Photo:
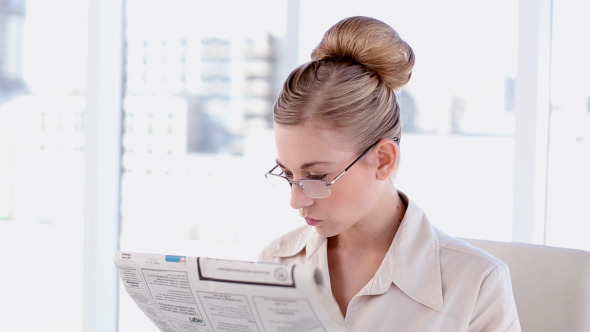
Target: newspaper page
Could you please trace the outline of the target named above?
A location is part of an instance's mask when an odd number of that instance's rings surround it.
[[[152,254],[118,251],[114,260],[120,277],[128,293],[140,308],[162,332],[284,332],[297,331],[321,332],[348,331],[340,311],[318,268],[310,265],[262,262],[254,262],[183,256]]]

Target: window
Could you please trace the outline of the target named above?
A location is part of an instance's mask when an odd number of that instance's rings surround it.
[[[392,25],[413,48],[416,54],[416,62],[412,78],[400,96],[405,127],[401,145],[402,153],[400,170],[395,181],[397,188],[405,192],[424,210],[434,224],[450,234],[457,236],[503,240],[510,240],[512,235],[512,194],[514,157],[514,133],[513,83],[516,76],[518,11],[518,4],[512,1],[475,2],[454,0],[442,2],[399,2],[395,4],[396,10],[387,10],[389,4],[372,1],[352,4],[338,8],[331,3],[318,4],[310,1],[301,1],[301,38],[300,61],[307,59],[324,32],[332,24],[345,16],[364,15],[376,17]],[[502,17],[502,24],[497,24],[498,17]]]
[[[441,4],[433,3],[426,12],[422,3],[398,2],[395,11],[388,10],[391,5],[378,2],[334,6],[331,2],[298,1],[289,3],[261,1],[236,10],[225,10],[212,3],[204,13],[194,3],[126,1],[126,88],[124,110],[127,130],[123,135],[122,224],[121,245],[122,249],[171,252],[239,259],[255,259],[263,246],[279,235],[302,224],[287,201],[270,193],[262,175],[275,158],[271,106],[287,74],[297,65],[306,61],[328,27],[343,17],[354,15],[374,16],[391,24],[416,51],[417,60],[412,80],[400,95],[406,127],[402,140],[402,165],[396,180],[397,186],[423,207],[434,223],[455,236],[510,240],[512,233],[512,193],[514,158],[514,85],[517,55],[517,4],[511,1],[472,4],[468,1],[457,0]],[[121,292],[120,330],[133,330],[138,321],[146,320],[126,294]],[[503,25],[497,25],[497,17],[502,17]]]
[[[80,331],[82,326],[82,272],[84,165],[84,136],[82,120],[85,109],[86,71],[86,23],[87,2],[74,0],[43,1],[29,0],[25,1],[0,1],[0,257],[3,267],[0,290],[4,304],[0,330]]]
[[[267,167],[274,159],[271,107],[275,99],[281,66],[291,68],[295,63],[284,64],[281,53],[287,30],[286,2],[273,0],[241,2],[211,2],[205,7],[199,2],[127,0],[126,5],[125,93],[123,103],[125,130],[123,134],[123,170],[121,186],[121,249],[152,252],[181,252],[194,255],[241,259],[255,259],[263,245],[289,227],[298,225],[293,217],[296,213],[274,199],[263,175]],[[140,311],[125,292],[120,292],[120,331],[148,331],[156,328]]]
[[[587,60],[590,56],[590,44],[572,37],[580,31],[589,31],[590,27],[587,17],[590,7],[589,3],[567,0],[554,1],[553,22],[551,100],[550,134],[548,164],[547,228],[546,232],[547,244],[590,250],[590,246],[582,226],[590,220],[590,210],[587,205],[590,200],[590,139],[590,65]]]

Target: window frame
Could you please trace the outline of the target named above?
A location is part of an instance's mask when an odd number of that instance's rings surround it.
[[[87,77],[86,106],[84,116],[85,148],[84,146],[85,160],[83,275],[83,331],[118,331],[118,311],[119,279],[113,262],[116,251],[119,247],[120,205],[122,98],[123,66],[123,44],[124,0],[101,1],[97,0],[89,0],[88,13]]]

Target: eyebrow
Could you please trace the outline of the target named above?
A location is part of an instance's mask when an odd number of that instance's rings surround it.
[[[309,162],[304,164],[299,168],[303,170],[304,170],[312,167],[318,165],[331,165],[335,163],[324,161],[315,161],[313,162]],[[278,160],[276,160],[277,165],[278,165],[282,168],[287,168]]]

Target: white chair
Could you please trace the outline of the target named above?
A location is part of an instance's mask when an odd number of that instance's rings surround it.
[[[515,300],[523,332],[590,332],[590,252],[579,250],[561,248],[539,245],[505,242],[465,239],[474,246],[478,247],[497,257],[509,266]]]

